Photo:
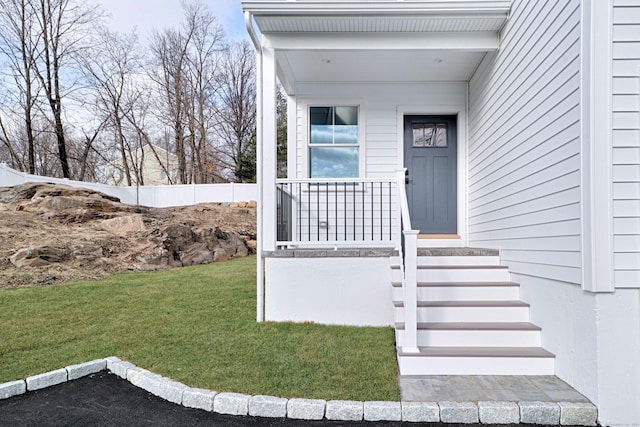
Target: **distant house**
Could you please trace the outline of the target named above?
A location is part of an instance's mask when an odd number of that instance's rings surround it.
[[[395,326],[400,374],[460,374],[557,375],[596,403],[602,425],[640,425],[640,4],[639,0],[519,0],[243,1],[247,27],[258,52],[258,175],[259,179],[257,317],[261,320]],[[276,81],[280,80],[288,98],[288,178],[276,179]]]
[[[178,172],[178,157],[164,149],[154,145],[152,146],[146,145],[137,149],[128,159],[127,164],[131,174],[132,185],[137,185],[137,175],[142,177],[142,184],[147,185],[160,185],[173,184],[177,183]],[[127,182],[124,164],[120,157],[105,166],[106,183],[113,185],[128,185]],[[137,169],[139,175],[135,174]]]

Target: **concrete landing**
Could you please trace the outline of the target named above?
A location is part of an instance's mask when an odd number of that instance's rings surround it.
[[[465,402],[494,401],[510,401],[517,402],[521,401],[562,402],[579,402],[588,403],[589,400],[566,383],[555,376],[401,376],[399,380],[402,401],[434,402],[443,401]]]
[[[568,426],[572,425],[593,426],[597,425],[597,409],[588,399],[555,376],[404,376],[399,379],[402,399],[405,404],[428,405],[432,402],[436,402],[440,410],[440,421],[452,423],[513,424],[557,425]]]

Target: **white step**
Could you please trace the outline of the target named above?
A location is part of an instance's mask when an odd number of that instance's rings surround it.
[[[417,311],[417,322],[424,322],[529,322],[529,305],[520,301],[419,301]],[[394,305],[396,312],[396,321],[400,322],[404,321],[404,310],[403,303],[395,300]]]
[[[417,282],[506,282],[510,281],[510,274],[506,266],[477,266],[419,266],[417,270]],[[398,282],[402,280],[401,269],[397,266],[392,266],[392,282]]]
[[[520,298],[519,291],[519,284],[511,282],[466,282],[462,283],[418,283],[417,295],[418,301],[465,301],[488,300],[501,301],[517,300]],[[400,282],[393,283],[392,294],[393,300],[403,300],[403,290]]]
[[[521,322],[498,323],[418,323],[418,346],[449,347],[541,347],[541,331],[539,327],[527,322]],[[405,332],[403,323],[396,323],[396,343],[403,343]]]
[[[555,360],[552,354],[538,347],[530,348],[488,348],[432,347],[427,348],[420,348],[420,354],[406,354],[398,349],[398,360],[400,375],[555,375]]]
[[[500,266],[500,256],[417,256],[417,266],[466,266],[470,265],[487,266]],[[394,266],[398,266],[401,264],[401,260],[399,256],[391,257],[390,265]]]
[[[417,266],[466,266],[470,265],[485,266],[500,266],[500,260],[499,256],[472,256],[474,257],[466,256],[417,256]]]

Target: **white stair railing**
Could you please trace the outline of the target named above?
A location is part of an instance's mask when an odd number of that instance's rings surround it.
[[[420,231],[411,229],[411,223],[408,202],[405,185],[405,169],[397,171],[397,179],[399,204],[401,212],[402,235],[404,244],[404,247],[401,253],[402,267],[402,277],[404,317],[405,328],[404,339],[400,345],[403,353],[419,353],[417,341],[417,238]]]

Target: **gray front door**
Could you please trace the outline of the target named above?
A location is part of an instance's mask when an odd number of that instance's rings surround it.
[[[407,192],[412,228],[420,230],[420,234],[457,234],[457,143],[456,116],[422,116],[412,115],[404,117],[404,146],[405,166],[408,170],[407,181]]]

